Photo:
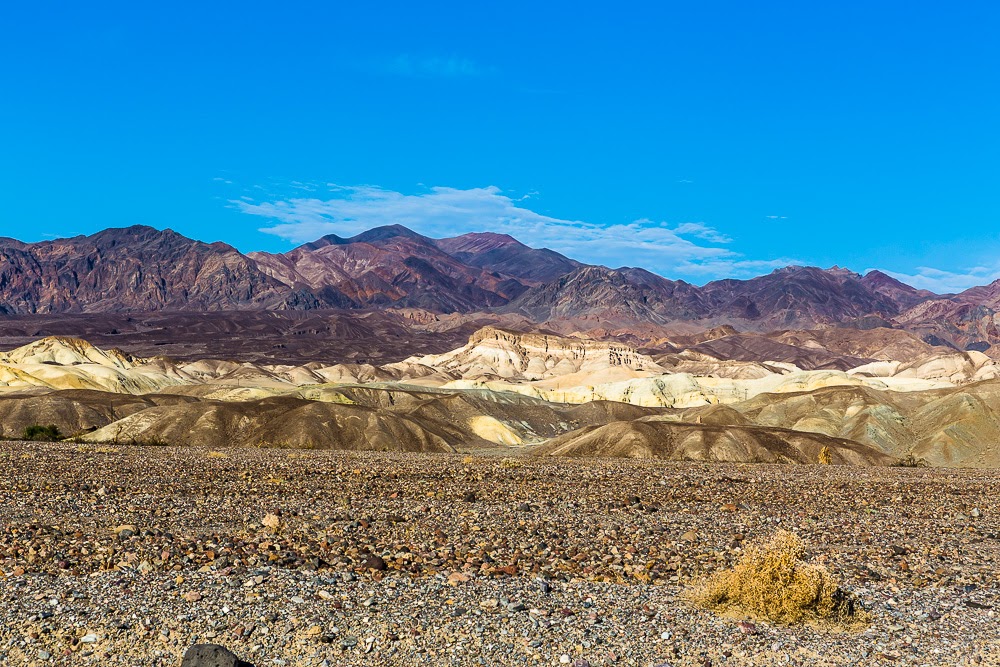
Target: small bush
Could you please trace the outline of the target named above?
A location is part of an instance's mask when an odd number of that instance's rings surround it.
[[[81,444],[75,449],[80,453],[88,453],[111,454],[117,453],[121,450],[108,446],[97,446]]]
[[[206,455],[207,458],[222,459],[228,458],[228,455],[221,451],[213,450],[214,451],[209,451]]]
[[[517,458],[507,457],[500,460],[500,466],[503,468],[513,469],[522,467],[525,463]]]
[[[911,467],[918,468],[929,467],[929,463],[925,458],[915,456],[911,453],[891,464],[891,467]]]
[[[57,426],[52,424],[45,426],[37,424],[33,424],[26,427],[22,438],[27,441],[40,441],[55,442],[61,440],[63,436]]]
[[[148,438],[138,439],[133,437],[125,439],[116,437],[111,439],[96,441],[82,441],[86,443],[104,445],[116,447],[120,446],[141,447],[165,447],[170,446],[168,442],[157,437],[153,436]],[[81,442],[79,439],[74,442]]]
[[[803,562],[804,546],[797,536],[787,531],[779,531],[768,541],[751,545],[734,567],[711,576],[687,595],[688,599],[704,607],[717,611],[733,611],[771,622],[787,624],[810,620],[825,620],[848,624],[863,622],[868,616],[857,607],[852,597],[843,590],[824,567]]]
[[[829,446],[823,446],[819,453],[818,458],[818,462],[823,465],[831,465],[833,460],[831,451]]]

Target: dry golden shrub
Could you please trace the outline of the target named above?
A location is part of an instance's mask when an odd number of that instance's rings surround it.
[[[787,624],[811,620],[830,621],[843,624],[855,624],[867,620],[867,614],[857,606],[852,597],[841,588],[829,572],[823,566],[803,562],[804,547],[801,539],[789,531],[780,530],[768,540],[751,545],[733,568],[714,574],[688,593],[687,598],[699,605],[718,612],[735,612],[776,623]]]
[[[213,450],[214,451],[209,451],[206,455],[207,458],[222,459],[228,458],[228,455],[221,451]]]
[[[280,530],[282,522],[278,516],[272,513],[268,513],[261,519],[261,524],[275,534],[277,534]]]
[[[825,465],[831,465],[833,460],[831,451],[829,446],[823,446],[819,453],[818,458],[818,463]]]
[[[121,450],[108,446],[77,445],[76,451],[80,453],[89,453],[110,454],[119,453]]]
[[[501,468],[509,468],[507,469],[519,468],[523,466],[524,462],[516,458],[510,457],[506,457],[500,460],[500,464]]]

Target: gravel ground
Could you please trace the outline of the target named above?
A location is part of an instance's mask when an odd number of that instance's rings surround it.
[[[604,460],[549,460],[491,455],[424,455],[236,449],[214,452],[201,449],[112,447],[6,442],[0,453],[0,665],[177,665],[185,648],[202,640],[224,644],[255,665],[774,665],[1000,665],[1000,523],[1000,471],[706,464]],[[694,580],[735,562],[744,543],[780,529],[793,530],[874,616],[869,627],[856,631],[748,624],[693,608],[678,598]]]

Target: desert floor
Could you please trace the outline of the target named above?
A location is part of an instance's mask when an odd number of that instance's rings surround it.
[[[496,454],[417,455],[245,449],[194,449],[3,442],[0,450],[0,665],[177,665],[185,648],[196,642],[220,642],[254,665],[772,665],[1000,665],[1000,471],[709,464],[620,460],[558,460]],[[734,562],[745,544],[781,528],[796,532],[808,545],[807,559],[823,562],[873,616],[867,627],[849,631],[809,626],[779,627],[695,609],[681,595],[698,579]]]

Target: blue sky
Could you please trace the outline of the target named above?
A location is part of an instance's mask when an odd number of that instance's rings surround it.
[[[790,262],[888,271],[918,286],[947,292],[1000,278],[1000,8],[994,2],[782,2],[616,3],[593,8],[579,3],[49,3],[11,4],[0,21],[0,233],[30,241],[138,223],[171,228],[201,240],[226,240],[242,250],[282,250],[329,231],[345,234],[395,220],[435,237],[477,230],[508,231],[531,245],[546,245],[586,261],[648,267],[666,276],[701,283],[720,277],[750,277]]]

